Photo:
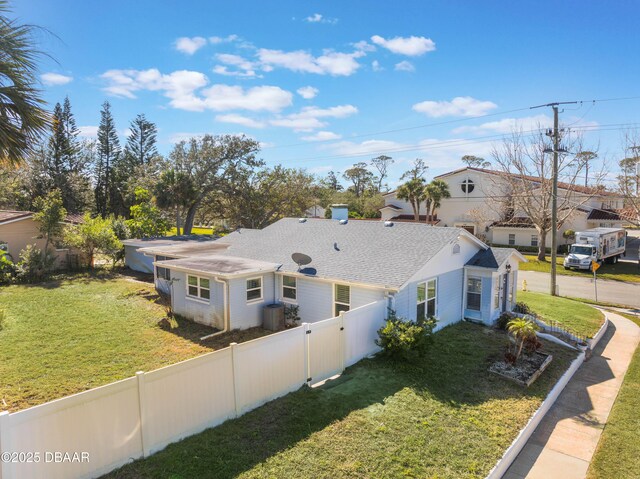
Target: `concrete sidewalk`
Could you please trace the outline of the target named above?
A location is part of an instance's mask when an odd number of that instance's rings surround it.
[[[607,312],[610,323],[607,331],[593,352],[593,356],[581,366],[535,431],[505,475],[502,479],[581,479],[585,478],[587,470],[633,354],[640,341],[640,327],[625,318],[614,313]]]

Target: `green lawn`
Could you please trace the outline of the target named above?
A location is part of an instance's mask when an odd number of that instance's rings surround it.
[[[598,278],[611,280],[640,283],[640,270],[636,262],[619,262],[616,264],[602,264],[597,271]],[[538,261],[536,255],[532,255],[524,254],[528,261],[527,263],[520,263],[519,269],[526,271],[534,271],[550,273],[551,267],[550,256],[548,256],[547,261]],[[564,257],[560,254],[557,258],[557,270],[558,274],[564,275],[588,277],[592,277],[594,273],[584,270],[565,270],[563,266]]]
[[[575,352],[546,342],[544,348],[555,356],[549,368],[531,388],[524,389],[488,373],[487,369],[493,360],[502,355],[507,339],[503,333],[468,323],[459,323],[436,334],[432,346],[424,358],[410,366],[395,365],[380,357],[362,361],[349,369],[337,380],[317,389],[303,388],[236,419],[170,446],[146,460],[137,461],[110,474],[109,478],[332,478],[484,478],[505,451],[575,356]]]
[[[637,348],[633,357],[621,388],[609,416],[592,461],[587,475],[587,479],[634,479],[640,477],[640,441],[637,436],[640,429],[640,416],[638,412],[640,408],[640,348]],[[640,326],[640,317],[624,314],[622,315],[635,322]]]
[[[212,329],[184,320],[179,321],[174,329],[165,324],[166,310],[155,302],[158,298],[152,285],[112,273],[103,271],[60,278],[40,285],[16,285],[0,288],[0,308],[6,312],[5,326],[0,332],[0,410],[14,411],[132,376],[139,370],[149,371],[226,346],[229,342],[254,338],[265,333],[261,329],[221,336],[205,342],[198,341],[201,336],[211,333]]]
[[[213,228],[209,227],[206,228],[202,227],[193,227],[191,233],[197,235],[212,235],[213,233]],[[174,227],[169,230],[167,234],[170,235],[175,235],[177,231],[178,230]]]
[[[591,338],[596,334],[604,322],[604,317],[603,313],[592,307],[575,300],[559,297],[555,297],[547,294],[524,291],[518,291],[517,299],[527,304],[543,321],[552,319],[555,320],[565,327],[579,335]]]

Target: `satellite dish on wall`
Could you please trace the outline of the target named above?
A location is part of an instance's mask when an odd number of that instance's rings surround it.
[[[302,253],[293,253],[291,257],[294,262],[298,265],[299,269],[303,266],[308,265],[312,261],[311,257]]]

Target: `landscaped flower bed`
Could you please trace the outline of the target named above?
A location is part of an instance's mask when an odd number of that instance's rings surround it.
[[[520,385],[526,387],[530,386],[548,366],[553,359],[553,355],[535,352],[533,354],[523,354],[515,364],[511,364],[504,360],[498,361],[494,363],[490,366],[489,371],[503,377]]]

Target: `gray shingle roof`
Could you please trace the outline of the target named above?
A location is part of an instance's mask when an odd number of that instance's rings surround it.
[[[298,267],[291,258],[292,253],[299,252],[310,256],[312,260],[305,271],[315,271],[314,276],[342,281],[368,284],[391,288],[399,288],[445,246],[457,239],[460,234],[468,234],[459,228],[436,227],[415,223],[397,223],[387,228],[382,221],[352,220],[343,225],[334,220],[308,219],[303,223],[293,218],[285,218],[259,231],[252,230],[248,235],[241,231],[221,238],[216,242],[230,244],[226,251],[216,251],[215,255],[226,255],[282,264],[280,271],[297,272]]]
[[[510,248],[499,248],[493,247],[488,249],[479,251],[467,262],[467,266],[483,267],[484,268],[497,269],[517,250]]]

